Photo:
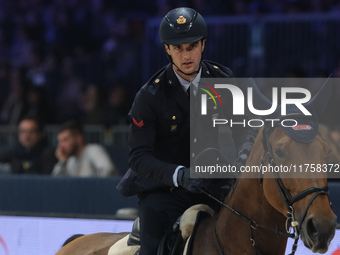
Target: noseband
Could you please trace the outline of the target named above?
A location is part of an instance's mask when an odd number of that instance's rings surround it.
[[[287,209],[287,213],[286,230],[288,234],[290,227],[293,227],[295,238],[294,236],[295,241],[290,255],[294,255],[296,251],[301,228],[310,207],[314,200],[320,195],[328,195],[328,190],[329,190],[327,186],[317,186],[311,187],[301,192],[294,196],[293,197],[283,183],[278,171],[273,171],[277,187],[281,197]],[[265,153],[261,160],[261,168],[265,163],[265,161],[274,168],[276,165],[273,155],[272,148],[269,141],[269,136],[278,125],[275,125],[271,127],[265,127],[263,130],[263,137],[262,142]],[[314,193],[307,206],[300,221],[300,222],[296,220],[294,215],[293,204],[309,195]],[[260,170],[261,175],[260,180],[261,186],[263,182],[263,174]]]

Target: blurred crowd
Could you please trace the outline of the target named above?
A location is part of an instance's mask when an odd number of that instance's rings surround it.
[[[164,16],[170,9],[180,6],[190,6],[204,15],[246,15],[317,12],[340,12],[340,0],[185,0],[153,0],[147,1],[131,0],[127,1],[105,0],[0,0],[0,124],[10,124],[17,125],[22,117],[27,114],[37,114],[45,123],[59,124],[71,119],[79,120],[84,124],[104,124],[108,126],[126,123],[126,115],[130,107],[134,94],[142,84],[141,74],[143,43],[145,32],[145,23],[148,18]]]
[[[21,120],[27,116],[37,116],[45,124],[62,124],[72,119],[82,124],[100,124],[108,127],[119,124],[127,124],[127,117],[134,95],[145,81],[142,74],[143,58],[143,45],[145,41],[147,19],[161,18],[170,10],[179,6],[187,6],[195,9],[204,16],[231,15],[254,15],[304,13],[321,13],[340,14],[340,0],[151,0],[147,1],[131,0],[127,1],[109,0],[0,0],[0,125],[10,124],[19,127],[19,135],[26,137],[43,137],[37,128],[20,132]],[[46,147],[34,147],[34,150],[24,150],[24,142],[5,152],[3,162],[16,162],[19,168],[13,172],[27,173],[36,160],[36,156],[41,154],[39,150]],[[338,124],[324,131],[334,143],[334,151],[340,151],[339,139],[340,129]],[[303,70],[293,68],[287,71],[286,77],[303,77],[308,76]],[[331,101],[330,111],[337,111],[339,105],[338,95]],[[340,60],[337,67],[334,67],[334,77],[340,77]],[[56,163],[54,147],[50,161],[52,166]],[[334,94],[340,95],[339,87]],[[53,170],[50,166],[47,175]],[[315,76],[321,76],[318,72]]]

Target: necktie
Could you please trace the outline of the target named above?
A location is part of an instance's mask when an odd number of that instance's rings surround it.
[[[190,91],[190,86],[191,86],[190,84],[186,92],[187,94],[187,96],[190,102],[190,96],[191,92]]]

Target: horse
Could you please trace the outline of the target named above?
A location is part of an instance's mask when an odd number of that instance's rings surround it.
[[[328,196],[327,171],[313,171],[311,167],[307,171],[306,166],[322,166],[327,162],[329,146],[316,130],[314,122],[307,118],[308,125],[313,132],[311,141],[305,142],[296,141],[292,129],[288,133],[285,127],[278,124],[268,127],[264,127],[259,131],[243,172],[231,191],[221,204],[221,209],[212,217],[203,218],[197,227],[194,235],[189,238],[192,244],[189,254],[202,255],[237,255],[241,254],[258,255],[284,255],[288,237],[294,238],[296,241],[292,249],[292,255],[297,250],[297,239],[301,238],[305,246],[314,252],[325,253],[335,233],[337,218],[331,208]],[[55,255],[77,255],[96,254],[100,255],[135,254],[136,248],[124,251],[115,248],[115,244],[127,237],[128,233],[98,233],[80,237],[61,248]],[[294,170],[288,174],[278,171],[269,171],[267,170],[279,168]],[[324,96],[318,100],[313,98],[313,105],[318,105],[321,101],[325,101]],[[297,118],[305,120],[302,116],[296,114]],[[245,171],[248,169],[258,169],[253,171]],[[325,88],[325,84],[318,94]],[[210,194],[205,193],[213,198]]]

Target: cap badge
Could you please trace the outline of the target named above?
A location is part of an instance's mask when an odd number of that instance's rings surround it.
[[[186,18],[182,17],[184,16],[179,16],[177,20],[178,25],[179,24],[183,24],[186,23]]]

